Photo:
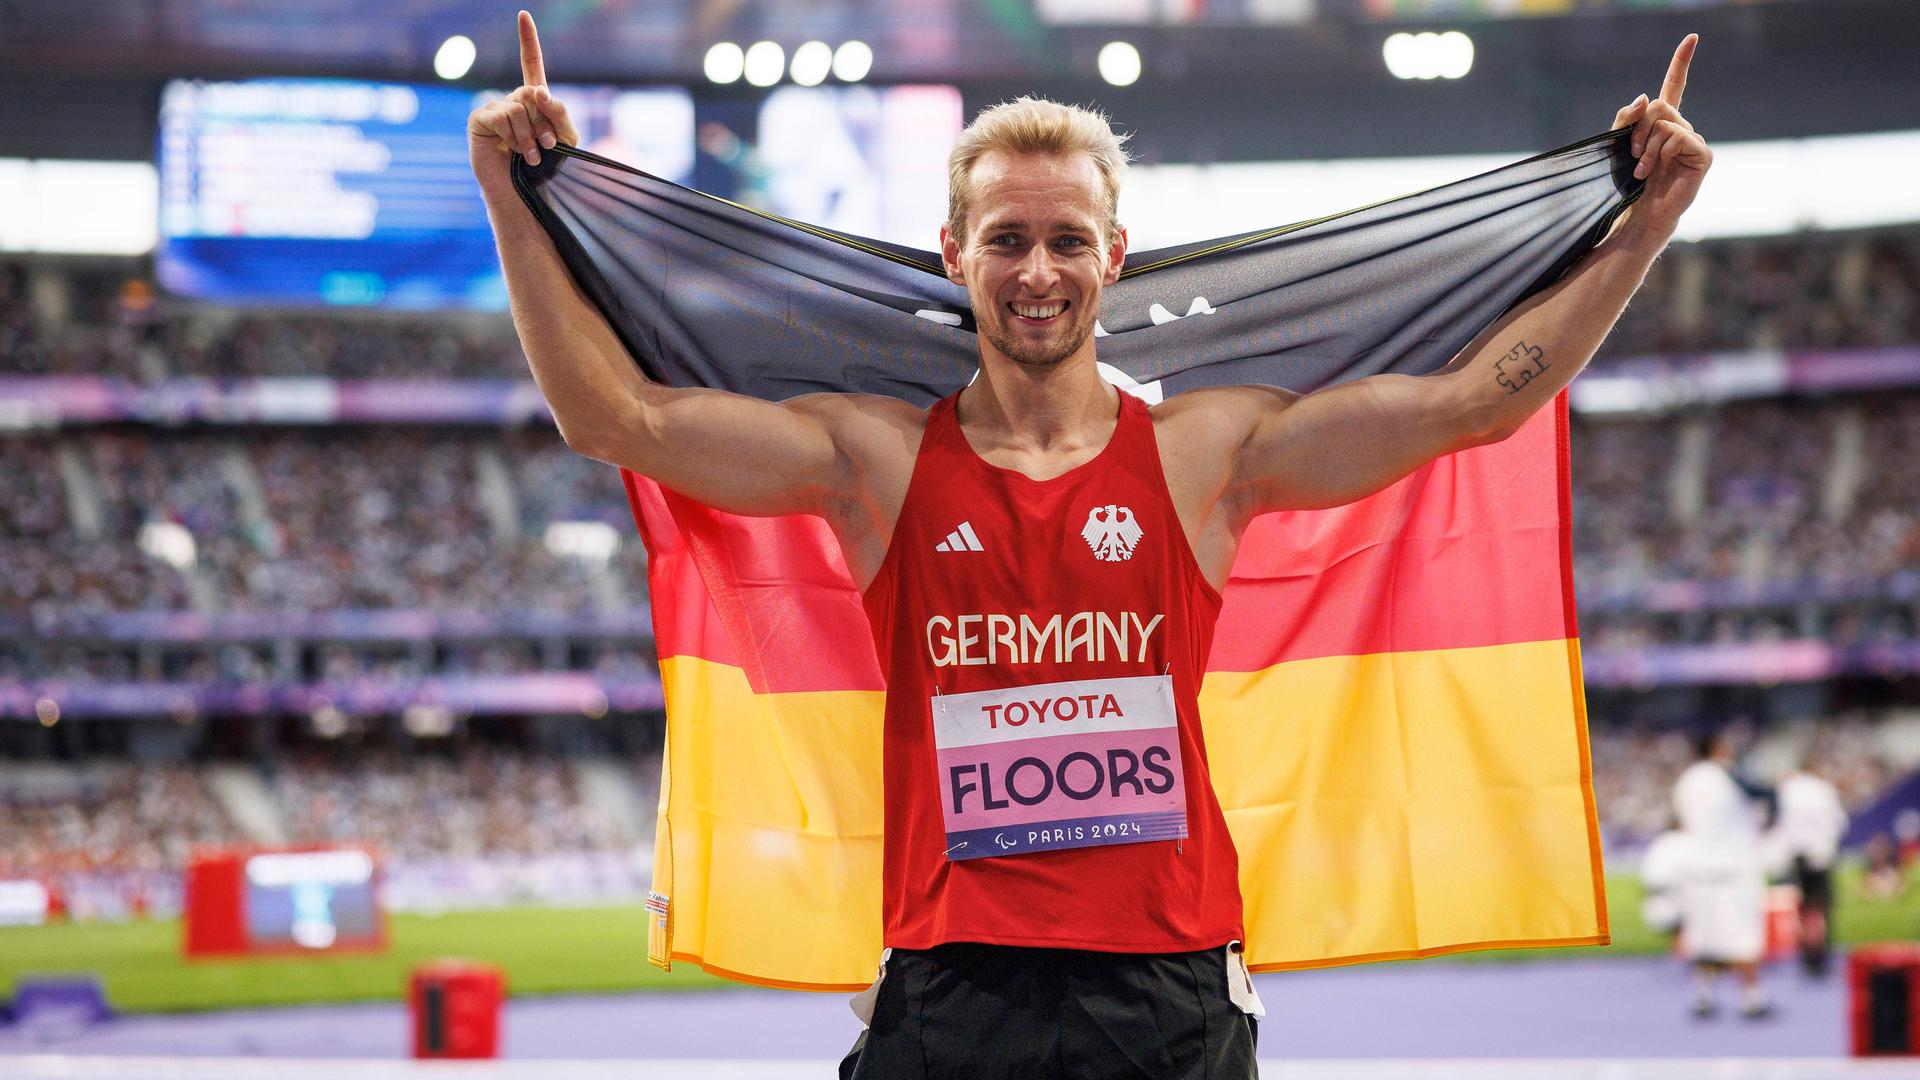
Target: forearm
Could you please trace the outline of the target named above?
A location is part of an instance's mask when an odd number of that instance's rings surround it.
[[[1532,297],[1480,335],[1461,354],[1444,377],[1455,383],[1466,412],[1458,423],[1476,441],[1504,438],[1554,398],[1586,365],[1619,318],[1669,238],[1662,230],[1635,224],[1631,212],[1618,228],[1555,284]]]
[[[602,316],[578,288],[545,231],[510,184],[504,154],[496,160],[475,162],[505,277],[512,317],[534,378],[568,443],[583,450],[599,444],[631,420],[632,407],[645,397],[648,383]],[[497,177],[487,167],[498,168]]]

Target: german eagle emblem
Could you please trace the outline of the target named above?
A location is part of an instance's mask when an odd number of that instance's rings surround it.
[[[1129,560],[1143,533],[1131,509],[1110,504],[1091,510],[1081,534],[1098,560],[1116,562]]]

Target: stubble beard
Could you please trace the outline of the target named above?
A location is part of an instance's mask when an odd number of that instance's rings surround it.
[[[1076,353],[1092,335],[1094,318],[1085,316],[1068,330],[1057,346],[1024,346],[1017,343],[1009,332],[1001,314],[998,318],[978,321],[978,325],[989,341],[1003,356],[1024,367],[1043,369],[1056,367]]]

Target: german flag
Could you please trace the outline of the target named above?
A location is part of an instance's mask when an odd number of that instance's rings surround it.
[[[1212,775],[1241,859],[1249,964],[1261,971],[1504,947],[1606,943],[1609,937],[1589,764],[1570,560],[1567,418],[1564,395],[1505,442],[1440,458],[1383,491],[1342,508],[1264,516],[1247,530],[1229,585],[1200,701]],[[679,959],[743,981],[803,989],[856,989],[870,982],[880,953],[882,679],[864,612],[835,539],[821,519],[722,514],[626,472],[626,486],[645,545],[668,720],[651,911],[650,959],[664,967]],[[1109,380],[1153,402],[1201,386],[1255,383],[1302,391],[1382,371],[1428,374],[1592,247],[1639,190],[1621,130],[1463,181],[1328,218],[1135,256],[1103,300],[1097,348]],[[651,379],[780,399],[815,390],[884,393],[925,405],[965,384],[979,357],[964,292],[946,280],[935,255],[768,216],[565,146],[514,178],[580,285]]]

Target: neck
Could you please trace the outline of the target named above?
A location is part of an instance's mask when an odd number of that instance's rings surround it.
[[[967,428],[995,432],[1004,442],[1044,449],[1063,443],[1071,445],[1111,426],[1118,412],[1117,391],[1098,375],[1091,348],[1047,369],[1022,365],[996,355],[983,355],[980,375],[962,392],[959,403]]]

